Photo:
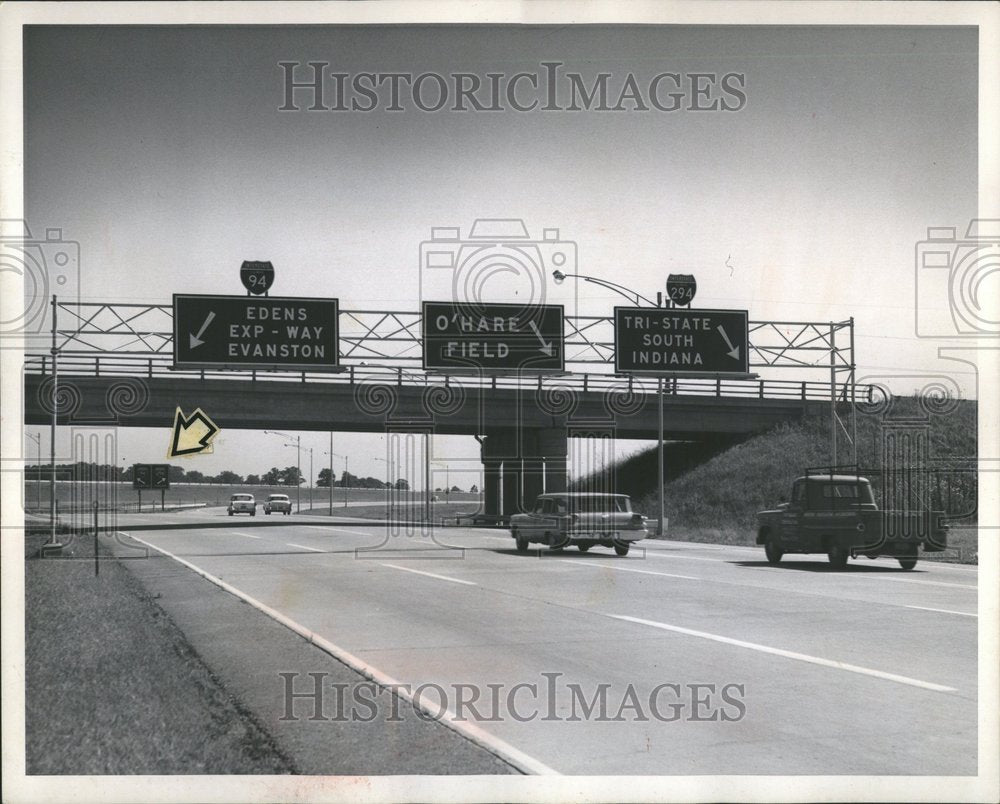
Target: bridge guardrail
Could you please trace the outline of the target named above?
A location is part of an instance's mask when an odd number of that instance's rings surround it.
[[[274,370],[173,370],[170,355],[145,356],[110,353],[101,354],[64,352],[59,355],[59,376],[169,378],[263,382],[300,382],[310,384],[355,384],[360,382],[404,386],[457,386],[468,389],[501,390],[507,388],[565,389],[583,393],[656,394],[658,385],[655,377],[632,377],[610,373],[572,372],[554,375],[447,375],[424,372],[420,369],[396,366],[348,365],[343,372],[331,374]],[[671,396],[681,395],[815,401],[830,401],[831,384],[827,381],[756,379],[717,378],[669,378],[664,380],[664,393]],[[49,375],[52,369],[52,358],[47,355],[25,355],[25,373],[35,375]],[[854,402],[872,402],[875,387],[859,384],[855,389]],[[836,396],[839,401],[852,402],[851,382],[836,383]]]

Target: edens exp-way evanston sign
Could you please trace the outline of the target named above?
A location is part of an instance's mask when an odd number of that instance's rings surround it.
[[[174,294],[173,299],[174,325],[174,367],[178,369],[197,368],[267,368],[306,371],[339,371],[338,342],[338,299]]]

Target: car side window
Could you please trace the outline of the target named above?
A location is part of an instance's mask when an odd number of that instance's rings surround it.
[[[545,506],[546,500],[542,499],[537,499],[536,504],[534,511],[535,514],[542,514]]]

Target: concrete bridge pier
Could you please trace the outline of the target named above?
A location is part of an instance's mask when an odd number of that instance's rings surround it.
[[[566,431],[561,428],[526,429],[519,432],[513,428],[488,431],[482,445],[482,459],[484,467],[484,515],[507,518],[512,514],[525,511],[532,507],[537,496],[544,491],[554,492],[565,491],[567,486],[566,476],[568,447]]]

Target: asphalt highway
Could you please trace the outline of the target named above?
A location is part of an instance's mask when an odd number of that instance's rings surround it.
[[[787,557],[778,568],[767,565],[762,549],[646,540],[621,559],[608,549],[516,552],[507,531],[450,527],[428,535],[400,526],[328,517],[227,517],[223,508],[121,517],[116,553],[129,554],[131,543],[163,551],[210,575],[379,673],[420,690],[425,703],[442,706],[526,760],[530,771],[569,774],[974,774],[977,766],[977,569],[922,561],[909,573],[888,559],[851,561],[846,571],[832,571],[822,556]]]

